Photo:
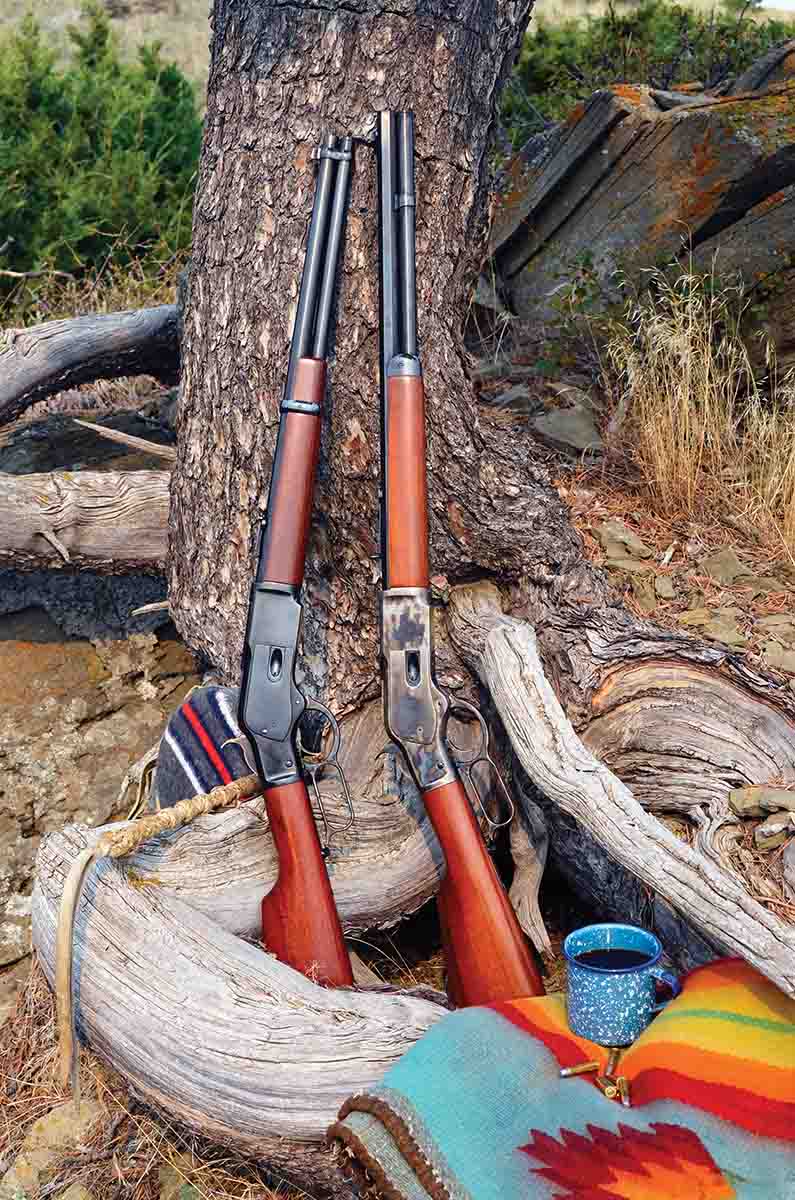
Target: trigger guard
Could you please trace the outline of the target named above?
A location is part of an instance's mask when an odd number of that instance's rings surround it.
[[[457,765],[472,768],[477,762],[489,758],[488,753],[489,738],[487,725],[482,714],[476,706],[465,700],[451,698],[443,717],[442,733],[443,739],[449,747],[451,756]],[[459,748],[448,735],[447,728],[450,716],[454,714],[457,710],[466,711],[474,717],[478,724],[481,736],[479,744],[469,749]]]
[[[314,698],[306,697],[306,711],[315,711],[320,713],[325,719],[332,732],[332,745],[327,755],[317,761],[316,766],[320,767],[327,763],[337,764],[337,756],[341,741],[341,732],[337,720],[328,708]]]

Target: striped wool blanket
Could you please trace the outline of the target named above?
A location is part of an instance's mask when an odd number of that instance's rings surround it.
[[[556,995],[455,1012],[438,1023],[388,1071],[380,1085],[347,1101],[329,1135],[342,1142],[359,1168],[388,1200],[733,1200],[795,1200],[795,1003],[741,960],[724,959],[685,975],[683,991],[622,1056],[620,1069],[630,1082],[632,1107],[625,1108],[602,1094],[590,1075],[560,1079],[559,1068],[598,1059],[604,1067],[607,1052],[568,1030],[564,996]]]

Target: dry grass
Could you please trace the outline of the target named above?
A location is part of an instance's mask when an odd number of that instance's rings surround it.
[[[610,449],[629,455],[642,476],[653,511],[664,514],[679,511],[690,517],[728,510],[752,525],[767,545],[780,541],[791,554],[795,548],[795,380],[791,374],[780,379],[771,361],[764,379],[759,381],[739,328],[750,303],[740,284],[718,280],[713,270],[709,276],[688,271],[672,282],[661,272],[652,273],[649,290],[627,307],[624,321],[615,323],[607,348],[607,361],[619,378],[612,383],[615,405]]]
[[[117,1200],[120,1194],[135,1200],[157,1200],[165,1171],[180,1184],[180,1200],[303,1200],[307,1193],[275,1183],[257,1164],[223,1148],[209,1144],[146,1109],[129,1095],[120,1077],[101,1062],[89,1049],[81,1054],[81,1088],[85,1097],[97,1100],[105,1112],[79,1146],[64,1153],[26,1200],[44,1200],[48,1196],[58,1196],[75,1182],[83,1185],[96,1200]],[[16,1011],[0,1029],[0,1163],[13,1161],[31,1124],[68,1098],[56,1081],[56,1036],[54,1003],[41,968],[34,962],[30,976],[17,1001]]]
[[[124,54],[132,58],[141,44],[161,41],[164,58],[177,64],[189,79],[196,84],[198,96],[203,109],[209,60],[210,25],[209,20],[210,0],[114,0],[106,5],[113,18],[112,25],[117,34]],[[17,0],[0,0],[0,27],[18,22],[25,12],[32,12],[46,33],[67,52],[66,27],[78,23],[80,18],[80,2],[55,5],[51,0],[27,0],[26,4]]]

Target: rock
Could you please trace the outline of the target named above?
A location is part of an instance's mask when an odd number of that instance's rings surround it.
[[[94,1124],[105,1114],[105,1110],[96,1100],[83,1098],[78,1111],[73,1100],[57,1106],[41,1117],[30,1127],[15,1162],[0,1182],[0,1200],[19,1200],[19,1195],[34,1191],[40,1186],[40,1179],[52,1163],[60,1157],[66,1148],[77,1145]]]
[[[763,645],[761,652],[766,663],[774,668],[795,673],[795,650],[785,650],[778,641],[770,640]]]
[[[752,598],[758,595],[778,591],[783,591],[787,590],[787,586],[779,580],[774,577],[743,577],[738,582],[738,586],[744,589],[749,589],[752,593]]]
[[[744,646],[748,640],[732,618],[724,615],[716,614],[714,618],[699,627],[701,634],[708,639],[721,642],[731,646]]]
[[[588,451],[602,451],[603,443],[595,424],[592,412],[589,407],[580,404],[576,404],[568,408],[556,408],[534,418],[530,421],[531,429],[543,438],[568,451],[574,451],[579,454]]]
[[[646,578],[635,575],[631,580],[631,585],[633,593],[640,607],[644,613],[650,614],[656,609],[656,599],[654,586],[649,578]]]
[[[628,556],[639,559],[651,558],[653,553],[631,529],[620,520],[607,520],[597,529],[597,536],[608,557],[619,558]]]
[[[620,557],[608,559],[605,564],[606,569],[632,573],[633,574],[640,574],[648,572],[652,570],[652,565],[647,562],[640,562],[634,558]]]
[[[540,378],[540,374],[535,365],[518,363],[514,363],[510,358],[498,358],[480,361],[471,368],[470,377],[476,381],[489,381],[500,380],[521,381]]]
[[[0,925],[0,967],[10,966],[28,957],[31,951],[31,897],[22,895],[14,895],[9,898]]]
[[[780,812],[784,811],[795,812],[795,791],[784,788],[768,787],[761,787],[758,789],[759,795],[759,803],[762,809],[767,812]]]
[[[758,849],[773,849],[783,844],[795,831],[795,824],[790,813],[777,814],[768,818],[765,822],[757,826],[754,832],[754,842]]]
[[[30,958],[27,957],[0,971],[0,1027],[10,1015],[15,1007],[18,994],[27,978],[30,968]]]
[[[671,600],[676,598],[676,593],[673,582],[670,576],[666,575],[657,575],[655,578],[655,590],[658,597]]]
[[[738,816],[742,818],[755,818],[763,816],[764,811],[760,803],[759,794],[763,789],[752,786],[744,788],[734,789],[729,793],[728,802],[730,809]]]
[[[57,1200],[95,1200],[94,1195],[80,1183],[74,1183],[64,1192],[60,1196]]]
[[[73,821],[100,825],[116,814],[119,787],[127,767],[158,739],[170,714],[193,684],[199,682],[194,658],[174,636],[160,638],[152,632],[117,641],[65,640],[40,609],[24,641],[21,614],[0,619],[0,921],[0,965],[17,961],[30,951],[29,895],[34,859],[42,835]],[[10,631],[15,640],[3,640]]]
[[[717,582],[726,586],[730,586],[739,578],[752,575],[751,569],[738,558],[733,548],[728,545],[714,554],[700,560],[699,565],[701,569]]]
[[[701,607],[692,609],[678,615],[677,619],[682,624],[689,626],[700,626],[705,624],[712,619],[713,614],[709,609]]]
[[[783,614],[783,615],[759,619],[755,623],[755,628],[765,630],[768,636],[786,646],[795,646],[795,626],[791,615]]]
[[[795,899],[795,840],[789,843],[785,848],[782,855],[783,876],[785,888],[791,898]]]
[[[517,384],[498,395],[490,402],[493,407],[501,409],[509,408],[520,412],[536,412],[542,408],[542,402],[538,397],[532,396],[530,390],[526,384]]]
[[[705,597],[703,592],[699,590],[691,592],[688,598],[687,605],[688,611],[695,611],[704,608],[705,604]]]

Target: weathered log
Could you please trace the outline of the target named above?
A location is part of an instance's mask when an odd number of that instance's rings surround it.
[[[95,314],[54,321],[23,329],[6,329],[0,337],[0,424],[11,421],[33,403],[49,395],[95,380],[142,374],[151,375],[167,384],[176,383],[179,377],[180,359],[177,305],[162,305],[153,308],[107,314]]]
[[[791,315],[791,192],[795,177],[791,130],[795,104],[795,80],[785,78],[765,92],[705,98],[661,112],[649,89],[621,84],[595,95],[584,105],[578,106],[551,140],[541,161],[525,171],[518,163],[516,184],[497,210],[491,238],[491,252],[504,297],[522,321],[554,321],[561,288],[584,266],[590,272],[596,304],[618,301],[621,277],[642,283],[644,269],[697,250],[702,263],[717,253],[718,271],[737,268],[751,291],[776,292],[776,307]],[[754,78],[767,81],[777,66],[791,61],[791,50],[761,60]],[[779,362],[785,365],[794,349],[786,332],[779,347]]]
[[[737,779],[759,772],[781,771],[787,779],[795,777],[794,725],[791,719],[747,695],[734,682],[707,671],[700,673],[682,663],[652,661],[614,667],[594,699],[594,711],[604,713],[589,726],[585,738],[605,747],[627,776],[646,777],[645,797],[663,807],[684,808],[701,826],[695,848],[686,845],[640,804],[627,786],[578,737],[543,671],[532,627],[502,614],[497,589],[483,585],[454,591],[448,614],[452,635],[488,687],[521,764],[538,789],[585,827],[612,856],[703,933],[709,942],[752,963],[790,995],[795,996],[795,925],[787,924],[750,897],[742,881],[726,863],[715,840],[719,829],[730,821],[725,797]],[[714,768],[720,760],[732,762],[729,779],[721,779]],[[647,741],[658,753],[657,763],[645,747],[635,754],[635,743]]]
[[[136,1094],[168,1116],[208,1137],[266,1161],[275,1174],[317,1193],[322,1190],[343,1198],[353,1195],[322,1139],[345,1096],[370,1086],[446,1009],[424,997],[390,991],[325,990],[130,869],[104,859],[88,874],[75,929],[74,975],[78,1025],[96,1052],[113,1063]],[[74,827],[46,839],[40,850],[33,905],[34,945],[52,984],[58,904],[66,871],[87,842],[87,833]],[[200,823],[203,843],[211,852],[220,848],[204,818]]]
[[[169,472],[144,470],[133,472],[62,472],[15,476],[0,473],[0,565],[25,570],[79,568],[110,574],[138,572],[161,573],[167,558],[166,539],[169,497]]]

